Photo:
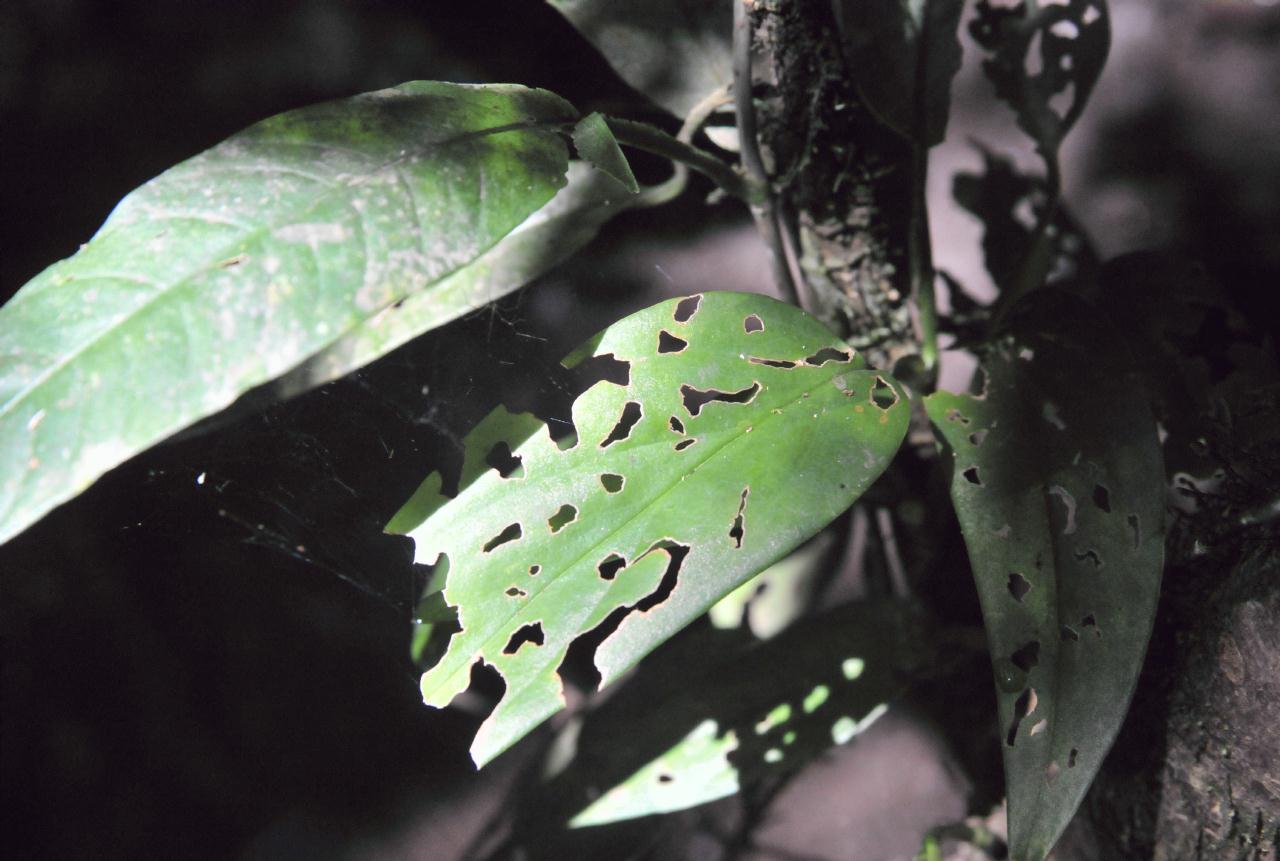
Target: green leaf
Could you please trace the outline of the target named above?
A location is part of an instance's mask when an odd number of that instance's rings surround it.
[[[926,399],[927,412],[955,459],[951,490],[977,583],[996,676],[1009,804],[1011,858],[1038,861],[1046,855],[1075,811],[1119,729],[1135,685],[1154,617],[1163,560],[1164,477],[1155,424],[1144,392],[1107,320],[1080,299],[1047,289],[1030,295],[1012,334],[992,347],[981,362],[987,385],[980,396],[937,393]]]
[[[970,29],[975,41],[991,55],[983,62],[983,70],[995,86],[996,94],[1016,111],[1018,126],[1036,142],[1042,154],[1051,158],[1082,112],[1104,66],[1110,44],[1110,23],[1106,0],[1066,0],[1062,2],[1023,2],[1013,6],[996,5],[990,0],[979,0]]]
[[[564,705],[557,671],[570,644],[621,608],[632,610],[595,652],[595,662],[606,684],[733,589],[787,553],[843,511],[887,465],[905,433],[908,412],[905,397],[888,375],[865,369],[853,351],[812,318],[794,307],[752,294],[711,293],[653,306],[612,325],[565,362],[571,366],[594,354],[628,364],[628,384],[600,381],[585,392],[572,406],[577,442],[564,450],[530,416],[494,411],[468,437],[457,498],[444,497],[442,476],[433,473],[387,528],[413,536],[419,563],[450,562],[444,597],[458,610],[460,627],[442,660],[422,677],[426,704],[441,708],[468,686],[472,666],[483,660],[506,679],[507,692],[478,734],[471,751],[478,764],[488,762]],[[490,469],[510,451],[519,462]]]
[[[626,82],[680,119],[685,117],[709,93],[732,83],[731,35],[732,5],[722,0],[547,0],[593,44]]]
[[[574,145],[580,157],[613,178],[632,194],[639,193],[639,187],[629,165],[604,117],[598,113],[593,113],[582,119],[575,127],[572,136]]]
[[[962,52],[957,33],[964,0],[833,0],[833,8],[841,36],[847,65],[866,104],[880,120],[902,136],[930,147],[944,140],[950,105],[950,83],[961,66]]]
[[[283,399],[337,378],[380,357],[421,334],[502,297],[527,284],[573,255],[592,240],[606,221],[641,200],[621,188],[615,178],[582,162],[570,162],[565,186],[552,199],[481,256],[430,287],[380,311],[345,334],[342,338],[277,380],[272,387],[274,397]]]
[[[577,733],[576,757],[546,794],[573,809],[571,827],[595,825],[688,808],[797,771],[865,730],[905,691],[913,672],[935,657],[926,617],[919,603],[881,600],[849,604],[796,626],[766,643],[743,644],[717,632],[702,632],[654,655],[620,691],[587,717]]]
[[[0,541],[11,537],[125,459],[226,406],[246,390],[277,378],[400,300],[425,292],[476,258],[547,202],[564,183],[568,152],[560,129],[577,119],[573,107],[550,93],[520,87],[419,82],[298,110],[266,120],[162,174],[126,197],[87,246],[33,278],[0,313]],[[441,296],[441,303],[477,301],[478,296]]]

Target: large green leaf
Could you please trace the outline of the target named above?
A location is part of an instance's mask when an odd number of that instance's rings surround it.
[[[957,33],[964,0],[833,0],[833,9],[841,35],[847,65],[866,104],[880,120],[900,134],[927,147],[943,141],[949,113],[951,81],[961,67],[962,53]]]
[[[1164,478],[1156,429],[1146,396],[1106,319],[1079,299],[1054,291],[1038,291],[1027,298],[1034,307],[1016,321],[1015,334],[1000,341],[982,358],[986,389],[979,395],[934,394],[926,400],[927,411],[955,460],[951,491],[976,579],[996,675],[1009,805],[1011,856],[1018,861],[1038,861],[1046,855],[1077,807],[1117,733],[1136,682],[1155,614],[1163,557]]]
[[[685,117],[703,98],[716,89],[728,86],[732,80],[731,38],[732,8],[729,0],[548,0],[594,45],[627,83],[679,118]]]
[[[477,258],[544,204],[563,186],[568,152],[560,131],[576,119],[574,108],[550,93],[513,86],[472,86],[419,82],[278,115],[167,171],[125,198],[87,246],[33,278],[0,313],[0,541],[8,538],[130,456],[223,407],[248,389],[278,377],[399,301],[426,291]],[[440,296],[440,304],[478,301],[476,294],[460,290]]]
[[[595,662],[606,684],[737,586],[785,554],[844,510],[886,466],[905,433],[908,411],[904,396],[887,375],[864,369],[852,350],[804,312],[755,294],[711,293],[653,306],[613,325],[566,362],[571,365],[593,354],[628,363],[629,383],[598,382],[572,406],[577,442],[563,450],[534,418],[494,411],[468,437],[457,498],[444,497],[442,476],[433,473],[387,528],[414,537],[418,562],[448,565],[444,599],[457,610],[460,627],[440,661],[422,677],[424,700],[443,707],[468,686],[473,665],[484,661],[506,678],[507,692],[476,737],[471,754],[483,765],[564,705],[557,669],[574,639],[600,626],[616,610],[632,610],[595,652]]]

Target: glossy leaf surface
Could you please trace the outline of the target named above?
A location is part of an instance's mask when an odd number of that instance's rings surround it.
[[[247,390],[280,376],[396,303],[423,292],[474,260],[543,205],[563,186],[568,152],[560,130],[577,119],[573,107],[550,93],[518,87],[418,82],[286,113],[257,124],[161,175],[124,198],[101,229],[77,254],[44,270],[0,310],[0,540],[5,540],[127,458],[225,406]],[[476,299],[465,293],[441,297],[441,303]]]
[[[850,348],[797,308],[755,295],[711,293],[656,305],[614,324],[565,362],[571,365],[594,354],[627,363],[627,385],[601,380],[572,405],[577,442],[563,450],[534,418],[495,411],[468,436],[457,498],[444,497],[442,476],[433,473],[387,528],[413,536],[419,563],[449,563],[444,598],[457,610],[460,627],[442,658],[421,679],[426,704],[442,707],[469,686],[471,667],[481,661],[499,670],[507,691],[473,743],[472,756],[483,765],[564,705],[558,669],[570,644],[617,612],[629,611],[594,654],[605,685],[725,595],[801,543],[851,504],[886,466],[905,433],[908,412],[904,396],[887,375],[864,369]]]
[[[847,65],[865,102],[881,121],[906,138],[930,147],[943,140],[949,115],[951,82],[961,66],[962,54],[957,32],[964,0],[833,0],[833,9],[839,27]]]
[[[1119,729],[1135,685],[1154,618],[1163,561],[1164,478],[1156,429],[1146,395],[1107,320],[1080,299],[1052,291],[1038,291],[1027,298],[1032,307],[1017,320],[1014,332],[984,355],[985,390],[980,396],[937,393],[926,400],[927,411],[954,458],[951,491],[977,583],[995,670],[1009,804],[1011,857],[1023,861],[1044,859],[1078,806]]]
[[[684,118],[699,101],[716,89],[728,86],[732,80],[731,41],[732,5],[721,0],[547,0],[593,44],[626,82],[677,117]]]

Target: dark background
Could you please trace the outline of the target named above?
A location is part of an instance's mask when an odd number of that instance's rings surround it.
[[[608,228],[583,260],[547,278],[536,298],[525,292],[449,326],[354,376],[259,415],[227,419],[218,431],[165,445],[126,464],[0,551],[0,851],[11,857],[350,857],[452,796],[486,792],[465,754],[478,714],[422,708],[406,647],[416,581],[409,542],[381,535],[381,525],[427,472],[458,457],[458,437],[501,398],[518,408],[554,393],[554,360],[617,314],[640,307],[659,270],[685,293],[699,270],[750,270],[755,253],[736,245],[741,213],[703,207],[692,193],[671,210],[630,215]],[[517,82],[552,88],[580,106],[644,117],[648,110],[554,12],[540,2],[145,2],[138,0],[7,0],[0,8],[0,292],[7,297],[46,264],[76,251],[129,189],[258,119],[296,106],[422,78]],[[1175,246],[1203,259],[1260,325],[1275,330],[1267,303],[1280,271],[1276,197],[1280,184],[1280,9],[1249,2],[1197,3],[1118,0],[1114,61],[1070,153],[1071,201],[1109,253],[1150,244]],[[1002,110],[971,74],[957,82],[957,121],[979,129]],[[441,822],[420,856],[449,858],[450,822]],[[972,233],[973,225],[939,206],[935,232]]]

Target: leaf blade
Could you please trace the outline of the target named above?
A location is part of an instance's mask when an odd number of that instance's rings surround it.
[[[1026,861],[1045,857],[1073,814],[1118,732],[1136,681],[1153,621],[1163,562],[1163,469],[1153,417],[1107,322],[1081,301],[1054,291],[1039,291],[1018,324],[1016,337],[997,346],[983,361],[987,382],[982,396],[937,393],[926,398],[926,411],[955,457],[951,493],[973,567],[993,657],[1009,797],[1011,857]]]
[[[579,443],[564,452],[547,436],[520,428],[508,447],[522,459],[523,476],[515,481],[478,468],[509,417],[496,412],[469,437],[461,493],[453,501],[414,499],[415,518],[394,520],[416,540],[418,561],[451,560],[445,598],[458,609],[461,628],[442,660],[423,676],[424,700],[441,707],[468,685],[471,666],[482,660],[507,677],[508,692],[477,736],[472,755],[482,765],[563,705],[555,671],[572,640],[602,624],[614,610],[631,610],[595,654],[604,685],[739,584],[783,555],[845,509],[886,465],[906,432],[906,399],[885,374],[860,369],[850,349],[801,311],[758,296],[718,293],[657,305],[615,324],[590,343],[593,352],[631,363],[629,384],[597,383],[572,406]],[[575,518],[561,529],[551,528],[551,518],[566,506]],[[512,646],[535,627],[541,644]],[[690,318],[680,321],[681,301],[698,303]],[[438,496],[439,478],[424,483],[427,497]],[[892,394],[892,403],[876,404],[871,390]],[[610,559],[624,561],[620,570],[606,571]],[[720,394],[700,404],[697,392]],[[630,412],[634,423],[616,440]],[[622,481],[611,491],[606,475]]]
[[[225,406],[248,389],[277,377],[392,303],[426,288],[479,255],[550,198],[562,184],[568,155],[557,129],[576,118],[573,108],[553,94],[510,85],[478,87],[415,81],[395,88],[293,111],[266,120],[159,176],[122,200],[99,232],[77,254],[44,270],[0,311],[0,541],[7,540],[124,459]]]

